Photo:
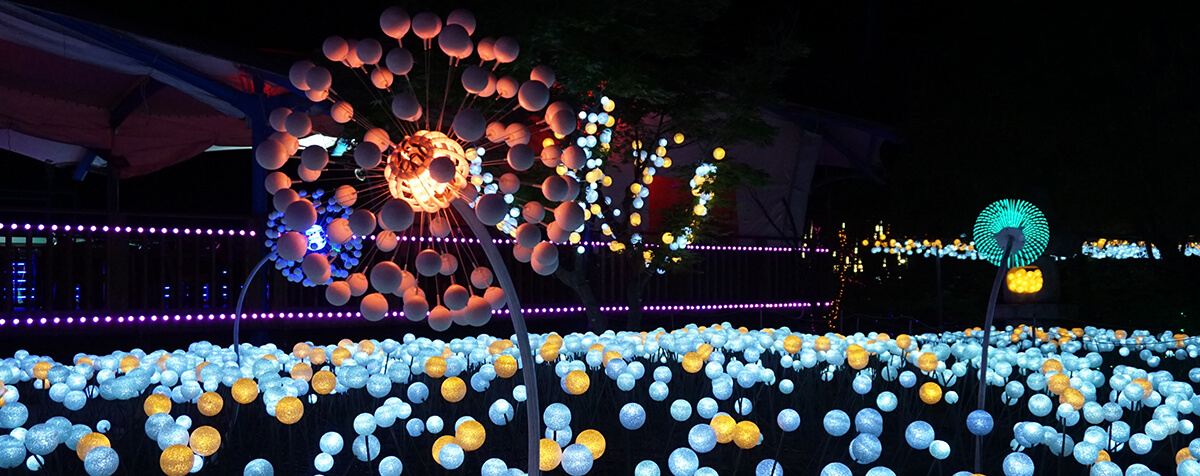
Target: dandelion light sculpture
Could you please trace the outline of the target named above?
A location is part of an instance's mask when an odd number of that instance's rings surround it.
[[[988,205],[980,214],[976,221],[973,232],[976,249],[980,256],[999,267],[989,299],[981,345],[980,382],[977,405],[980,411],[985,410],[987,369],[991,332],[996,300],[1008,269],[1032,264],[1045,250],[1049,235],[1047,222],[1041,211],[1029,202],[1013,199],[1003,199]],[[981,472],[982,436],[976,435],[975,473]]]

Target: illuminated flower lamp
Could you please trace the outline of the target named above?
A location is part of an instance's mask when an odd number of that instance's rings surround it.
[[[986,260],[999,267],[989,299],[983,332],[981,360],[979,377],[980,381],[977,405],[978,410],[985,410],[986,382],[991,331],[997,298],[1007,270],[1032,264],[1045,250],[1049,235],[1047,222],[1042,212],[1029,202],[1013,199],[1003,199],[988,205],[976,219],[973,235],[977,253]],[[982,438],[977,435],[975,453],[975,473],[981,473]]]
[[[1011,293],[1031,295],[1042,291],[1044,281],[1042,272],[1037,266],[1024,266],[1012,268],[1007,272],[1005,279],[1007,288]]]

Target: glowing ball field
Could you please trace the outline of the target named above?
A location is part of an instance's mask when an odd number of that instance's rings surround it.
[[[983,474],[1197,474],[1200,439],[1192,438],[1200,368],[1193,367],[1200,352],[1193,338],[1180,334],[1086,328],[1006,328],[993,331],[986,409],[973,408],[971,397],[977,389],[981,330],[916,335],[796,333],[787,328],[752,330],[722,324],[638,333],[530,334],[541,401],[540,469],[548,474],[759,474],[892,475],[936,470],[942,474],[970,475],[976,434],[983,438]],[[234,349],[197,341],[186,349],[80,354],[65,363],[19,351],[0,362],[0,467],[18,474],[434,474],[523,474],[525,395],[514,339],[483,335],[445,341],[407,334],[401,339],[342,341],[331,344],[295,343],[287,347],[242,345],[240,358]]]

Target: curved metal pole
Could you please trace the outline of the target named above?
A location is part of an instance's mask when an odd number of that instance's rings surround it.
[[[495,245],[487,228],[476,216],[473,209],[461,200],[454,200],[453,204],[456,210],[479,240],[484,252],[492,266],[493,271],[507,299],[522,361],[522,375],[525,382],[528,436],[528,476],[540,476],[539,456],[540,442],[540,412],[534,362],[527,329],[521,313],[521,307],[510,276],[498,249]]]
[[[241,356],[240,351],[240,330],[241,312],[245,296],[249,285],[258,272],[272,256],[270,252],[260,260],[246,279],[241,289],[235,310],[234,319],[233,342],[234,350],[238,353],[239,361]]]
[[[990,338],[995,308],[1001,286],[1007,272],[1013,241],[1009,237],[991,292],[986,315],[982,345],[981,361],[979,374],[980,384],[977,400],[978,410],[984,410],[986,398],[986,377],[988,358],[988,349],[990,345]],[[975,462],[974,473],[981,474],[982,436],[976,435]]]

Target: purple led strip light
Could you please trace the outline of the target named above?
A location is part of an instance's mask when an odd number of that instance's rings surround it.
[[[128,324],[149,322],[154,323],[218,321],[232,320],[236,316],[230,312],[218,314],[177,314],[126,316],[98,316],[19,318],[0,318],[0,326],[11,326],[56,325],[113,323]],[[644,311],[651,312],[739,310],[762,309],[793,309],[831,306],[832,302],[785,302],[781,303],[706,304],[696,305],[652,305],[644,307]],[[299,312],[255,313],[243,314],[243,319],[256,320],[289,319],[337,319],[358,318],[362,316],[357,312]],[[528,314],[547,315],[556,315],[585,312],[585,308],[578,306],[558,307],[528,308],[522,311]],[[619,312],[628,311],[628,306],[600,306],[601,312]],[[401,311],[390,311],[389,316],[398,317],[403,315]],[[503,309],[494,312],[499,315],[508,315],[509,309]]]
[[[11,230],[24,230],[29,231],[33,230],[44,231],[48,230],[54,232],[61,230],[65,232],[89,232],[155,234],[215,235],[244,236],[255,237],[257,232],[250,230],[183,228],[151,227],[129,227],[109,226],[61,225],[54,224],[50,225],[40,224],[35,225],[30,223],[20,224],[16,223],[6,224],[0,223],[0,230],[7,228]]]
[[[738,251],[761,252],[804,252],[829,253],[829,249],[821,248],[799,248],[755,246],[731,246],[709,245],[690,245],[686,249],[701,251]],[[421,236],[412,237],[405,235],[396,237],[400,241],[450,243],[479,244],[479,240],[475,238],[443,237]],[[596,247],[609,247],[611,242],[587,241],[580,241],[579,243],[559,242],[559,245],[585,246]],[[498,244],[509,245],[516,244],[516,240],[509,238],[493,240]],[[656,248],[661,246],[654,244],[647,245]],[[370,239],[375,240],[378,235],[372,235]]]

